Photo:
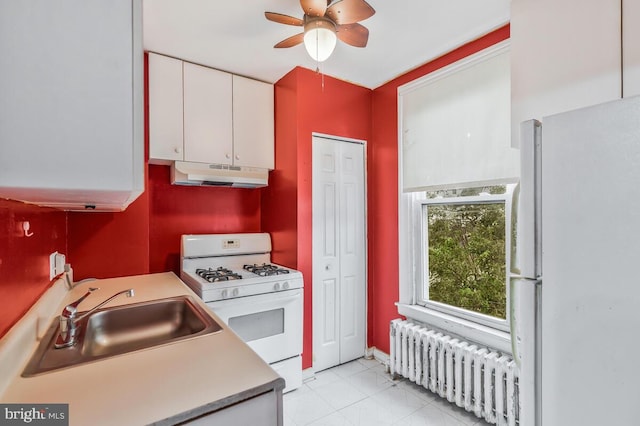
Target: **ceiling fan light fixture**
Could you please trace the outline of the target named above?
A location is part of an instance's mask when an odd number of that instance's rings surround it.
[[[322,62],[329,58],[335,48],[337,41],[336,29],[333,23],[325,19],[320,18],[311,20],[305,24],[304,41],[305,48],[310,56],[317,62]]]

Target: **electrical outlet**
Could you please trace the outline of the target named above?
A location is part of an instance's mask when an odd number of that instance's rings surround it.
[[[65,272],[66,255],[56,252],[50,254],[49,260],[50,272],[50,280],[51,280],[58,275]]]

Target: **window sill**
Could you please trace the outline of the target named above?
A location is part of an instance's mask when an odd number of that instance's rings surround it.
[[[455,335],[471,341],[511,355],[511,338],[509,333],[433,310],[417,305],[396,303],[399,314],[434,327],[441,330]]]

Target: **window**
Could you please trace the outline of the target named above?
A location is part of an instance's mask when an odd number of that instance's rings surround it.
[[[398,312],[402,315],[462,337],[506,352],[510,351],[508,266],[510,262],[511,196],[519,175],[519,151],[510,144],[510,66],[509,41],[504,41],[447,66],[398,88],[398,101],[399,201],[399,295]]]
[[[420,305],[500,328],[506,327],[507,313],[507,276],[509,256],[509,239],[512,185],[485,188],[470,188],[459,190],[416,193],[413,207],[415,220],[414,229],[421,231],[421,237],[418,242],[417,261],[422,267],[416,268],[416,301]]]

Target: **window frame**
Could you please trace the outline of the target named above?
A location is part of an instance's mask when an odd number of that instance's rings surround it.
[[[398,199],[398,300],[396,304],[398,314],[417,322],[422,323],[467,341],[487,346],[510,355],[512,350],[509,322],[505,321],[507,327],[498,328],[480,323],[474,318],[470,320],[417,304],[416,277],[418,265],[414,263],[414,254],[419,247],[421,236],[414,228],[415,214],[413,204],[419,192],[404,192],[403,173],[403,145],[405,130],[403,124],[403,97],[404,93],[432,78],[438,78],[466,66],[475,61],[482,61],[485,56],[509,47],[511,41],[507,39],[479,51],[409,83],[398,87],[397,94],[397,114],[398,126],[397,133]],[[518,182],[515,180],[505,180],[500,182],[484,182],[492,185]],[[506,251],[510,263],[511,249]],[[505,211],[511,214],[512,210],[508,207]],[[511,238],[504,240],[510,245]],[[451,189],[445,187],[432,189]],[[511,307],[506,311],[509,316]],[[515,216],[509,220],[516,220]]]
[[[491,194],[470,196],[426,198],[426,192],[414,193],[412,205],[412,223],[410,227],[418,238],[414,244],[412,256],[414,276],[412,280],[414,284],[414,300],[417,305],[475,323],[509,333],[510,313],[508,307],[510,298],[509,280],[511,245],[511,229],[513,193],[515,185],[507,185],[505,193],[501,194]],[[490,203],[504,204],[505,218],[505,304],[506,319],[502,319],[440,302],[428,299],[428,246],[427,213],[429,205],[491,204]]]

